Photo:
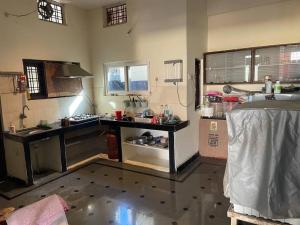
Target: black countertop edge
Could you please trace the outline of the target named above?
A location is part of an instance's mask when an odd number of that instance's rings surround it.
[[[78,124],[74,124],[67,127],[62,127],[59,123],[49,124],[53,128],[46,130],[34,134],[24,135],[14,133],[4,132],[4,136],[9,139],[19,142],[30,142],[53,136],[59,135],[63,135],[64,133],[79,129],[100,125],[106,125],[114,127],[125,127],[136,128],[147,129],[167,131],[171,132],[175,132],[184,128],[189,125],[189,121],[184,121],[180,123],[172,125],[163,124],[163,125],[158,124],[142,123],[133,122],[125,121],[119,121],[107,119],[94,120]]]
[[[25,135],[21,135],[17,133],[14,133],[4,132],[4,136],[9,139],[14,140],[18,142],[29,142],[49,137],[59,135],[75,130],[99,125],[99,120],[97,119],[98,120],[94,120],[78,124],[73,124],[67,127],[62,127],[59,123],[49,124],[52,128],[33,134]]]
[[[201,117],[201,119],[206,120],[221,120],[225,121],[227,119],[225,118],[211,117]]]
[[[189,125],[189,121],[184,121],[177,124],[172,125],[166,124],[157,124],[145,123],[135,122],[123,121],[119,121],[108,119],[100,119],[100,124],[103,125],[107,125],[115,127],[122,127],[137,128],[146,129],[159,130],[166,131],[175,132],[184,128],[188,126]]]

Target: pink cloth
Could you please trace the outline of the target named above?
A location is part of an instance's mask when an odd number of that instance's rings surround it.
[[[61,224],[68,224],[66,218],[65,213],[69,208],[66,202],[62,198],[57,195],[53,195],[44,199],[32,204],[18,210],[13,213],[7,220],[7,225],[52,225],[60,223]]]

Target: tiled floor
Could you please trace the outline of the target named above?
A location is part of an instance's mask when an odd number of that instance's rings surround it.
[[[11,206],[18,208],[34,202],[52,194],[57,194],[63,197],[72,208],[67,214],[68,220],[70,225],[83,225],[92,224],[103,225],[107,224],[122,225],[222,225],[230,224],[230,220],[226,217],[226,213],[229,206],[229,202],[223,195],[223,190],[222,186],[224,170],[224,166],[209,164],[202,164],[186,179],[182,182],[176,182],[165,179],[142,174],[96,164],[92,164],[79,170],[14,199],[9,201],[0,197],[0,208]]]

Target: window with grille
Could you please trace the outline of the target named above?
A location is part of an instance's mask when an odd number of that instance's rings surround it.
[[[28,83],[29,93],[31,94],[35,94],[40,93],[39,76],[38,71],[38,67],[34,66],[27,66],[26,69],[27,73]]]
[[[127,22],[127,5],[125,4],[121,4],[114,6],[110,7],[106,7],[106,26],[110,26],[119,24],[123,24]]]
[[[39,99],[46,98],[46,92],[44,82],[44,66],[42,62],[31,60],[23,60],[24,69],[25,75],[26,73],[28,87],[28,91],[32,99]]]
[[[51,5],[53,9],[53,15],[48,19],[43,18],[40,14],[38,16],[40,20],[51,22],[59,24],[67,24],[65,23],[64,6],[61,4],[52,2]]]

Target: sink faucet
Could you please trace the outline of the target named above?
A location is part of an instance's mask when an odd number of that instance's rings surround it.
[[[29,111],[30,110],[28,106],[29,105],[24,105],[22,111],[22,113],[20,115],[21,123],[21,127],[24,128],[25,127],[24,124],[24,119],[28,118],[27,117],[25,113],[25,109],[27,109]]]
[[[24,119],[27,118],[26,113],[25,115],[25,111],[26,107],[28,111],[30,110],[28,106],[29,105],[24,105],[22,111],[22,113],[20,115],[20,119]]]

